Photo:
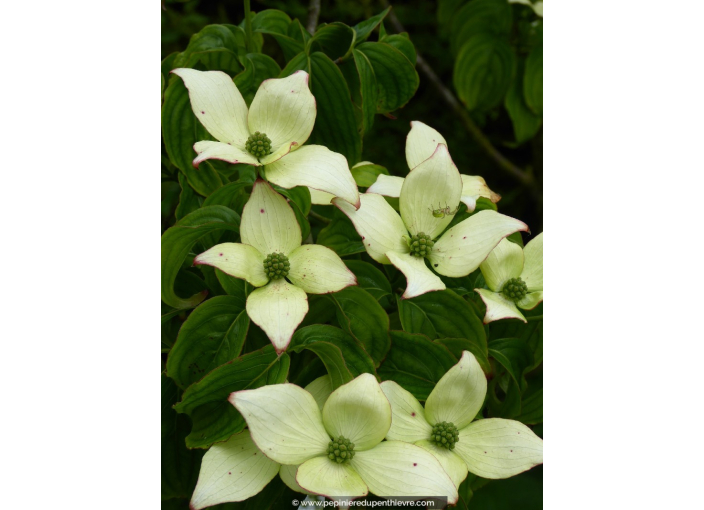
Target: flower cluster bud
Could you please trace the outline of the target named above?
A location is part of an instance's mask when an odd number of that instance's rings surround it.
[[[443,421],[433,426],[431,434],[431,441],[435,443],[437,446],[451,450],[455,449],[455,445],[459,440],[459,435],[457,427],[454,424]]]
[[[355,445],[347,439],[340,435],[337,439],[332,439],[329,444],[327,451],[329,459],[338,463],[339,464],[345,463],[353,458],[355,454],[354,449]]]
[[[271,141],[266,134],[256,131],[254,134],[250,135],[245,145],[246,150],[251,154],[258,158],[266,156],[271,153]]]
[[[272,253],[267,256],[263,263],[265,272],[268,278],[273,279],[280,279],[285,277],[288,275],[290,268],[290,263],[287,257],[280,253]]]
[[[527,286],[525,282],[520,278],[512,278],[505,283],[502,290],[503,295],[508,299],[515,302],[520,301],[527,293]]]
[[[418,234],[411,237],[409,244],[411,255],[418,257],[425,257],[430,254],[430,252],[434,244],[430,236],[426,235],[422,232],[419,232]]]

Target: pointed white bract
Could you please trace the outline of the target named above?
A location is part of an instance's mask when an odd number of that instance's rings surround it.
[[[436,457],[457,488],[470,472],[486,478],[507,478],[542,463],[542,439],[535,435],[530,428],[517,421],[500,419],[484,419],[473,421],[482,407],[487,391],[486,378],[474,355],[464,350],[460,361],[442,377],[429,396],[424,409],[415,397],[395,382],[386,381],[381,384],[382,390],[390,402],[392,410],[392,424],[386,437],[389,442],[400,441],[417,445]],[[459,439],[452,448],[446,448],[435,442],[432,425],[441,422],[449,423],[458,430]]]
[[[252,440],[249,431],[245,430],[224,442],[214,444],[203,457],[197,484],[190,503],[192,509],[197,510],[222,503],[242,501],[259,493],[276,475],[279,471],[279,464],[271,460],[263,454]]]
[[[218,244],[195,258],[194,265],[209,265],[217,268],[229,275],[246,280],[257,288],[247,296],[246,311],[251,320],[264,330],[278,353],[285,351],[295,330],[303,320],[308,311],[307,293],[321,294],[338,291],[350,285],[356,285],[356,278],[336,253],[325,247],[314,245],[301,245],[301,231],[293,210],[284,197],[275,192],[268,183],[258,179],[254,184],[252,193],[244,209],[240,226],[241,243],[226,243]],[[264,264],[269,256],[286,257],[289,265],[284,274],[267,274]]]
[[[280,463],[295,466],[295,486],[291,480],[294,469],[281,470],[282,479],[296,491],[296,485],[308,492],[332,498],[356,498],[365,496],[370,491],[380,496],[447,496],[452,504],[457,501],[457,488],[438,460],[423,448],[397,441],[382,442],[391,424],[391,405],[373,374],[362,374],[350,382],[339,387],[328,396],[321,412],[318,401],[307,391],[292,384],[280,384],[231,393],[230,400],[246,420],[254,442],[270,458]],[[325,398],[327,381],[315,380],[310,389],[320,386],[320,401]]]
[[[467,193],[487,193],[493,201],[501,198],[489,190],[482,178],[463,179],[453,162],[442,137],[436,131],[415,121],[407,142],[407,157],[410,164],[416,165],[405,179],[383,175],[360,197],[361,206],[358,210],[338,198],[332,201],[353,223],[362,240],[365,250],[375,260],[383,264],[392,264],[406,276],[407,286],[402,298],[410,298],[445,288],[444,282],[433,272],[450,277],[463,277],[474,271],[503,238],[517,231],[529,229],[525,223],[493,211],[481,211],[443,232],[452,221],[461,200],[473,203],[478,195],[466,196],[462,186],[467,185]],[[380,194],[399,197],[400,217]],[[413,245],[414,240],[428,248],[422,251]],[[432,269],[425,265],[425,258],[429,261]]]
[[[285,78],[264,80],[260,85],[249,109],[232,79],[225,73],[218,71],[201,71],[183,68],[171,71],[182,78],[188,90],[192,108],[196,117],[217,141],[201,141],[195,144],[194,149],[198,155],[192,163],[196,167],[206,159],[218,159],[232,164],[241,163],[256,166],[266,165],[267,179],[283,187],[308,186],[340,197],[359,208],[359,193],[344,156],[319,146],[303,146],[310,136],[316,119],[316,103],[308,85],[308,74],[300,70]],[[270,141],[269,153],[249,152],[246,145],[251,135],[264,134]]]
[[[536,307],[543,299],[543,234],[541,233],[531,240],[523,249],[518,245],[505,239],[498,245],[480,266],[483,275],[489,289],[476,289],[486,306],[486,313],[484,319],[484,324],[497,320],[514,318],[527,322],[525,318],[519,309],[530,310]],[[526,286],[526,293],[523,297],[506,294],[503,289],[509,280],[519,278]]]

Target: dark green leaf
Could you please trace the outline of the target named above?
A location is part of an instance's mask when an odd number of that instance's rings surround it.
[[[348,218],[340,211],[335,207],[333,210],[333,218],[331,223],[320,231],[316,242],[321,245],[326,246],[334,251],[341,257],[365,251],[361,238]]]
[[[239,196],[243,195],[243,191],[247,186],[251,186],[251,183],[239,181],[235,181],[227,184],[219,188],[207,197],[203,203],[203,207],[210,206],[219,205],[234,209],[234,205]]]
[[[361,52],[369,59],[375,74],[377,85],[377,104],[376,109],[377,113],[389,113],[405,105],[415,93],[419,84],[419,78],[414,66],[402,52],[390,45],[383,43],[366,42],[359,45],[356,49]]]
[[[202,378],[204,374],[225,363],[239,356],[244,343],[249,325],[249,318],[245,310],[245,298],[234,296],[218,296],[204,302],[195,309],[181,327],[176,343],[170,352],[167,363],[167,373],[183,390]]]
[[[377,367],[390,348],[390,342],[388,333],[389,327],[389,319],[387,314],[372,295],[358,286],[353,286],[329,295],[337,307],[337,318],[341,327],[362,343],[367,353],[369,353],[374,361]]]
[[[501,36],[509,36],[512,25],[512,19],[510,5],[506,0],[473,0],[457,11],[453,18],[451,26],[451,51],[456,56],[467,40],[476,35],[482,33]]]
[[[167,230],[161,238],[161,298],[164,303],[176,309],[192,308],[202,301],[207,293],[202,292],[184,299],[175,294],[174,285],[178,273],[190,251],[196,242],[210,233],[225,230],[239,232],[239,216],[232,210],[222,206],[211,206],[202,208],[184,217],[179,224]]]
[[[512,48],[504,37],[482,32],[471,37],[464,43],[455,62],[453,77],[454,86],[459,97],[469,110],[477,110],[484,111],[492,108],[501,103],[511,83],[515,73],[515,56]]]
[[[172,163],[184,173],[193,189],[203,196],[207,196],[222,185],[222,181],[217,173],[207,161],[202,163],[197,171],[193,168],[192,162],[196,155],[192,146],[198,141],[206,139],[203,135],[204,130],[193,114],[187,90],[182,80],[176,79],[170,83],[165,93],[162,109],[162,130],[165,148]]]
[[[189,185],[186,177],[183,173],[179,173],[178,178],[181,189],[181,192],[179,196],[179,203],[175,210],[174,216],[178,221],[188,214],[198,209],[202,203],[202,199],[194,192],[193,188]]]
[[[516,143],[520,144],[530,139],[536,134],[542,123],[542,119],[533,113],[524,100],[523,89],[523,73],[521,68],[513,81],[504,101],[504,105],[510,116],[513,126]]]
[[[195,451],[187,449],[184,442],[190,428],[187,417],[180,416],[171,408],[178,399],[179,391],[174,383],[162,373],[161,378],[161,495],[162,499],[175,498],[189,498],[194,488],[198,476],[201,459],[203,455],[203,451]]]
[[[310,350],[319,356],[331,377],[334,389],[363,373],[375,373],[374,363],[360,342],[347,333],[340,329],[329,325],[311,325],[298,330],[293,337],[287,351],[300,352],[304,349]]]
[[[381,22],[386,16],[391,8],[392,7],[387,7],[384,11],[368,19],[357,24],[353,28],[356,33],[356,43],[358,44],[366,40],[372,32]]]
[[[542,117],[543,109],[543,50],[542,44],[532,49],[527,59],[525,73],[523,80],[523,92],[526,103],[534,113]]]
[[[243,60],[245,69],[234,78],[234,83],[243,96],[248,105],[251,103],[259,87],[264,80],[278,77],[281,71],[279,65],[270,57],[264,54],[250,53],[245,56]]]
[[[376,77],[370,61],[365,54],[355,49],[353,51],[354,61],[356,68],[360,87],[359,91],[360,95],[362,118],[362,137],[372,129],[377,107],[377,88]]]
[[[530,349],[527,344],[520,339],[516,338],[506,338],[502,339],[492,340],[489,344],[489,354],[504,367],[511,376],[519,385],[522,390],[525,389],[526,383],[525,378],[523,377],[525,370],[531,366],[533,362],[533,356]]]
[[[401,34],[396,34],[387,36],[383,38],[382,42],[391,46],[399,50],[415,67],[417,59],[416,50],[407,33],[403,33]]]
[[[199,32],[192,36],[186,50],[178,55],[175,59],[173,63],[174,68],[187,67],[194,65],[197,60],[192,59],[194,54],[214,50],[224,49],[232,52],[237,56],[239,49],[238,39],[231,29],[224,25],[208,25]]]
[[[382,380],[393,380],[410,392],[419,400],[426,400],[435,385],[446,372],[459,361],[442,345],[433,342],[424,335],[414,334],[398,331],[391,331],[392,346],[378,372]]]
[[[464,338],[442,338],[434,340],[434,342],[444,345],[455,357],[460,358],[464,350],[471,352],[475,357],[485,373],[487,374],[491,373],[491,366],[487,356],[478,346],[478,345]]]
[[[375,299],[379,300],[383,297],[392,293],[391,285],[382,272],[372,264],[366,262],[353,260],[344,260],[345,264],[356,276],[358,285],[372,295]]]
[[[354,30],[348,26],[340,22],[335,22],[319,27],[311,40],[310,47],[313,51],[317,50],[321,51],[331,59],[334,60],[344,57],[354,46],[356,34]]]
[[[257,13],[252,19],[252,30],[267,33],[287,34],[287,31],[291,21],[290,17],[285,12],[274,9],[268,9]]]
[[[278,358],[272,345],[270,345],[260,350],[246,354],[215,369],[198,382],[190,386],[184,393],[181,402],[174,406],[177,412],[189,414],[193,422],[193,429],[186,439],[186,443],[189,448],[204,448],[218,441],[223,441],[242,430],[245,425],[244,419],[227,399],[232,392],[260,387],[269,384],[279,384],[284,382],[288,374],[290,359],[285,352]]]
[[[408,332],[426,334],[430,339],[443,338],[462,338],[470,342],[472,348],[466,347],[470,352],[474,353],[481,364],[488,356],[486,336],[482,322],[474,312],[469,303],[452,291],[446,290],[427,293],[411,299],[399,300],[399,313],[404,330]]]

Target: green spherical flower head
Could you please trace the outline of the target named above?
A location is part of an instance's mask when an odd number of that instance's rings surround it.
[[[270,279],[281,279],[288,275],[290,268],[289,258],[280,253],[272,253],[267,256],[263,264],[265,272]]]
[[[245,145],[246,150],[251,154],[258,158],[266,156],[271,153],[271,141],[266,134],[256,131],[254,134],[250,135]]]
[[[354,449],[355,445],[347,439],[340,435],[337,439],[332,439],[329,443],[327,451],[327,455],[330,460],[340,464],[347,462],[353,458],[355,454]]]
[[[418,257],[425,257],[430,254],[430,252],[434,244],[430,236],[426,235],[422,232],[420,232],[416,235],[412,236],[410,240],[409,245],[411,251],[411,255]]]
[[[520,301],[527,293],[527,286],[525,282],[520,278],[512,278],[505,283],[502,290],[503,295],[508,299],[515,302]]]
[[[459,440],[459,435],[457,427],[454,424],[443,421],[433,426],[430,440],[438,446],[452,451],[455,447],[455,445]]]

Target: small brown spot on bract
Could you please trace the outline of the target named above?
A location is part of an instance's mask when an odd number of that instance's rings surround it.
[[[485,454],[488,452],[484,451],[484,455]]]
[[[362,236],[362,239],[365,240],[365,236]]]
[[[464,236],[463,239],[466,239],[466,236]]]
[[[264,213],[266,211],[264,209],[260,209],[260,213]]]
[[[510,450],[510,452],[513,452],[513,450]]]
[[[411,416],[414,417],[416,416],[416,413],[414,412],[412,412]]]
[[[203,111],[201,111],[201,114],[205,114],[205,112]]]
[[[437,264],[434,264],[434,267],[438,267],[439,264],[435,263]]]
[[[223,253],[219,253],[219,256],[223,256]]]
[[[417,466],[417,463],[413,463],[414,467]]]
[[[231,472],[228,472],[228,475],[231,475]]]
[[[372,244],[368,244],[369,248],[371,245]]]

